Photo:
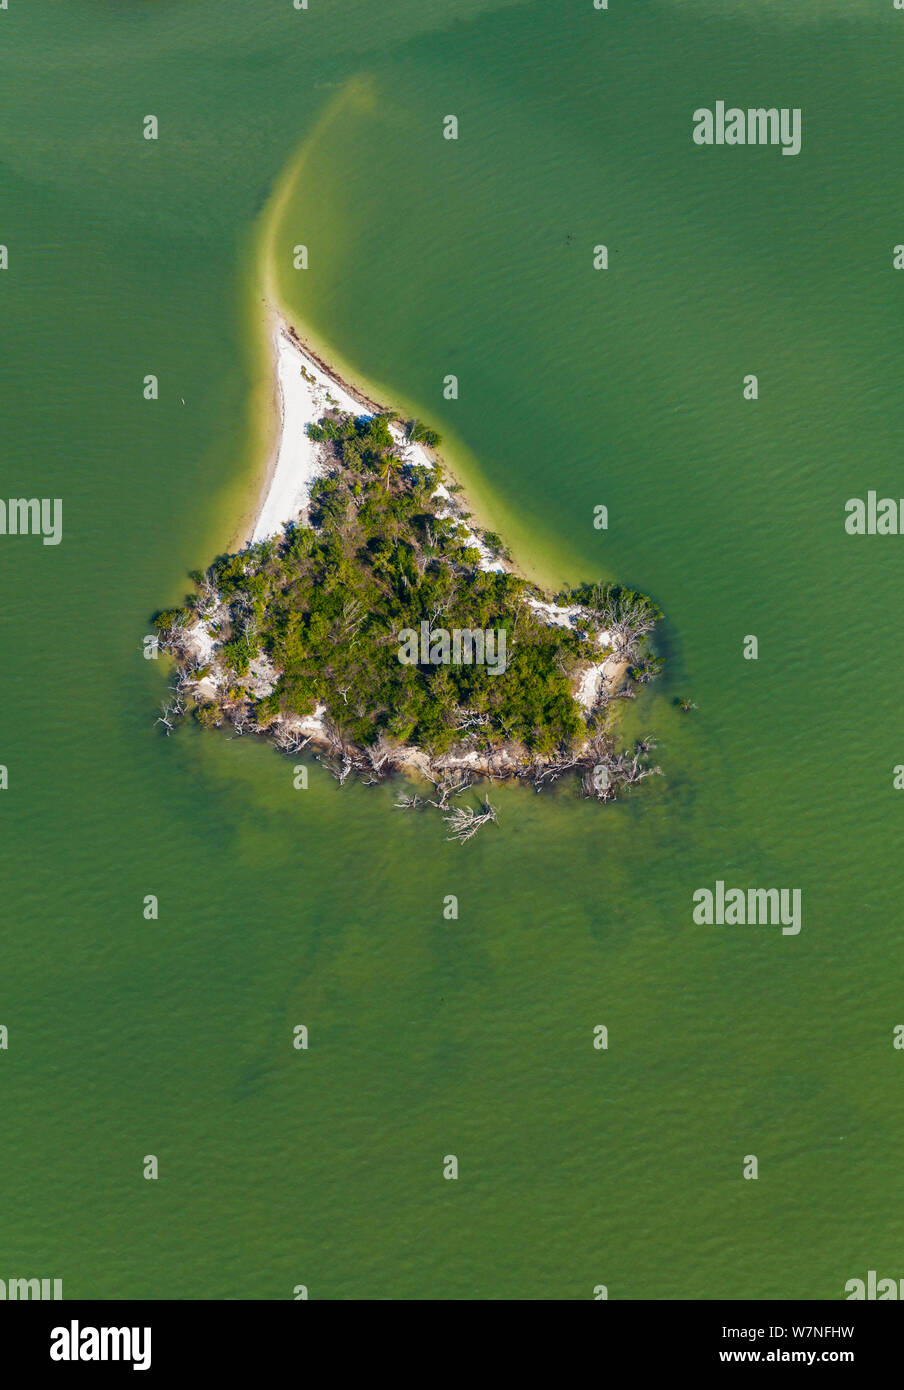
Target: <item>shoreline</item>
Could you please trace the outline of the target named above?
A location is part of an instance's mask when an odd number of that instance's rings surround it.
[[[273,311],[284,326],[288,335],[300,352],[350,396],[360,400],[374,414],[384,413],[392,415],[392,409],[371,399],[355,385],[344,380],[335,369],[311,348],[300,335],[292,324],[275,310]]]

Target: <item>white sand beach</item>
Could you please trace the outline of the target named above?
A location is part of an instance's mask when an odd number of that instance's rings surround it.
[[[253,544],[281,533],[287,523],[300,517],[309,503],[311,486],[321,472],[320,446],[308,437],[307,427],[318,422],[331,407],[358,416],[375,414],[375,406],[362,395],[353,394],[311,354],[306,352],[283,317],[273,314],[271,338],[275,365],[277,395],[280,423],[269,485],[250,538]],[[407,439],[401,426],[391,422],[390,430],[398,445],[399,454],[405,464],[433,469],[433,463],[423,446]],[[500,571],[503,567],[491,557],[485,545],[470,528],[464,527],[470,542],[481,554],[481,568]],[[440,484],[433,495],[452,502],[451,493]]]
[[[354,414],[369,413],[299,348],[282,319],[276,318],[273,326],[272,341],[275,363],[277,396],[280,418],[275,461],[265,499],[254,524],[251,540],[255,543],[281,533],[287,523],[298,518],[308,505],[311,485],[320,472],[318,445],[307,436],[307,425],[316,423],[329,408],[335,407]]]

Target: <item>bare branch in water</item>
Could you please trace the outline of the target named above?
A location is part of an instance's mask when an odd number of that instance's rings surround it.
[[[281,751],[289,754],[293,754],[302,751],[310,741],[310,736],[304,737],[280,724],[272,732],[273,739],[277,747]]]
[[[170,716],[176,714],[172,705],[162,701],[161,705],[162,713],[155,722],[155,724],[162,723],[165,728],[168,737],[171,733],[174,726],[171,720]]]
[[[470,807],[456,807],[444,818],[446,823],[452,831],[449,840],[457,840],[462,843],[472,838],[485,823],[498,821],[495,808],[485,798],[482,812]]]
[[[441,810],[447,809],[449,799],[458,796],[471,785],[473,779],[470,773],[466,771],[455,773],[450,770],[444,770],[441,782],[435,778],[428,772],[427,775],[434,785],[439,795],[439,800],[429,800],[428,804],[432,805]]]

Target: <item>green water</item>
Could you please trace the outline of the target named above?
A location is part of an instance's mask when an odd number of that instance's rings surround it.
[[[10,1045],[0,1056],[0,1276],[61,1276],[66,1297],[288,1298],[301,1282],[314,1298],[588,1299],[602,1282],[613,1298],[838,1298],[853,1276],[904,1274],[897,1166],[904,1126],[894,1025],[903,1021],[898,904],[901,656],[896,631],[900,540],[845,536],[843,502],[870,489],[901,495],[900,290],[890,251],[904,236],[898,117],[904,18],[888,4],[753,3],[524,3],[310,0],[310,11],[226,1],[22,4],[2,13],[0,240],[11,252],[0,282],[3,445],[0,494],[64,498],[64,543],[2,538],[4,920],[0,1006]],[[185,727],[166,740],[152,724],[166,685],[163,664],[141,659],[150,614],[183,594],[185,573],[225,547],[255,491],[261,365],[250,321],[260,289],[261,214],[302,151],[302,166],[270,231],[280,290],[295,317],[352,372],[442,428],[469,491],[532,573],[550,583],[614,576],[650,591],[666,612],[667,679],[627,710],[626,731],[655,730],[665,777],[611,807],[499,788],[499,824],[465,847],[445,842],[440,820],[393,810],[394,788],[338,787],[315,763],[306,792],[293,789],[292,764],[263,744]],[[689,113],[717,101],[803,108],[803,151],[695,148]],[[691,892],[716,881],[802,888],[801,935],[693,925]],[[310,270],[290,271],[293,244],[310,246]],[[741,400],[745,373],[759,374],[760,400]],[[160,375],[160,401],[141,399],[145,374]],[[445,114],[459,114],[460,140],[440,138]],[[595,244],[609,245],[610,271],[591,269]],[[141,139],[145,114],[159,116],[159,141]],[[292,1050],[295,1024],[310,1028],[309,1051]],[[741,1179],[746,1154],[759,1156],[759,1181]],[[443,1155],[455,1153],[460,1180],[442,1180]],[[745,635],[758,635],[759,661],[741,659]],[[144,895],[159,896],[159,921],[143,919]],[[609,507],[609,531],[592,528],[594,505]],[[159,1181],[143,1180],[144,1155],[158,1156]],[[448,372],[462,383],[457,402],[441,396]],[[608,1025],[609,1051],[592,1048],[596,1024]],[[441,914],[448,893],[460,898],[457,923]]]

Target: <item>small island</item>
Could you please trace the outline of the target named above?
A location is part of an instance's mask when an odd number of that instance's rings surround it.
[[[195,587],[184,608],[162,611],[155,619],[159,646],[175,660],[175,682],[159,722],[169,734],[177,718],[191,715],[205,728],[229,724],[235,733],[262,733],[292,756],[309,748],[342,784],[352,775],[372,784],[398,772],[424,787],[401,791],[396,806],[443,810],[453,838],[467,840],[496,814],[488,799],[476,807],[453,803],[474,782],[517,778],[541,789],[572,773],[583,795],[603,801],[660,770],[647,764],[651,737],[620,753],[615,739],[615,709],[661,669],[647,642],[661,614],[650,598],[623,586],[591,584],[549,595],[517,573],[500,536],[474,528],[459,485],[447,479],[437,451],[441,437],[418,420],[403,420],[343,383],[280,319],[274,327],[281,428],[266,495],[245,547],[191,576]]]

